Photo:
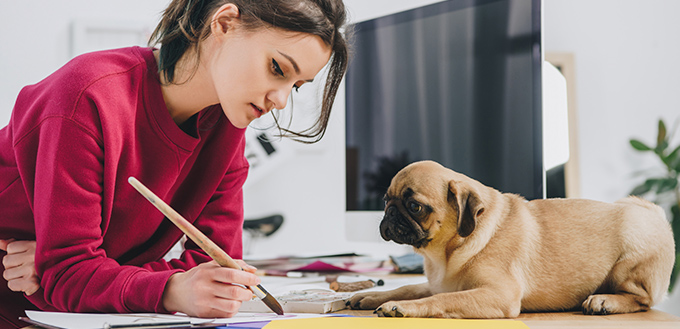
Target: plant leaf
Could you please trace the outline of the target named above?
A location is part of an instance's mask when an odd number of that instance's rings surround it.
[[[667,179],[662,179],[658,181],[657,190],[657,194],[661,194],[670,191],[674,190],[678,185],[678,180],[675,178],[665,178]]]
[[[643,183],[634,188],[631,192],[631,195],[639,196],[643,195],[651,190],[651,188],[647,185]]]
[[[669,168],[674,169],[675,167],[675,161],[679,161],[678,156],[678,154],[680,150],[680,146],[679,146],[676,148],[670,153],[666,156],[661,158],[663,159],[662,160]]]
[[[631,194],[636,196],[640,196],[652,190],[652,187],[653,189],[656,184],[657,186],[658,179],[648,179],[643,183],[634,188],[631,192]]]
[[[668,161],[667,162],[667,165],[672,169],[670,170],[675,170],[676,172],[680,172],[680,146],[678,146],[669,154],[664,162]]]
[[[661,118],[658,123],[657,147],[657,149],[661,149],[660,148],[665,140],[666,141],[667,131],[664,121]],[[666,143],[666,147],[667,147],[667,143]]]
[[[668,148],[669,144],[667,140],[663,140],[660,144],[658,144],[654,151],[663,161],[664,158],[664,154],[663,156],[664,151]]]
[[[671,207],[672,220],[671,221],[671,226],[674,233],[675,239],[676,241],[680,241],[680,208],[677,203]],[[676,252],[680,254],[680,244],[676,243]]]
[[[631,139],[630,142],[631,146],[635,149],[639,151],[650,151],[653,149],[640,141],[635,139]]]

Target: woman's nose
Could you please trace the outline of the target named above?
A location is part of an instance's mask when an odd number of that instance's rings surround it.
[[[291,88],[287,88],[281,87],[283,88],[278,88],[270,91],[268,96],[269,100],[273,103],[273,107],[280,110],[286,107],[288,98],[291,92]]]

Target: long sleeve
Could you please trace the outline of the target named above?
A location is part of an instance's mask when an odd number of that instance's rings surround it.
[[[187,269],[211,259],[192,243],[187,244],[187,251],[181,259],[166,263],[161,260],[140,266],[121,266],[102,249],[104,228],[116,223],[102,224],[103,150],[97,140],[71,120],[60,118],[51,118],[43,122],[39,129],[34,130],[35,138],[28,135],[20,146],[31,147],[38,144],[34,199],[36,238],[39,242],[36,263],[48,303],[60,310],[80,312],[85,311],[121,312],[163,311],[161,299],[166,281],[175,269]],[[193,224],[236,258],[241,258],[242,207],[233,207],[242,203],[241,187],[245,179],[246,166],[232,172],[228,172]],[[129,227],[130,234],[135,234],[135,227]]]
[[[166,281],[173,271],[153,272],[135,266],[121,266],[100,248],[103,241],[102,221],[103,151],[99,142],[71,120],[60,118],[46,119],[33,133],[37,136],[27,136],[18,147],[22,148],[21,154],[31,154],[23,148],[37,148],[35,175],[34,210],[37,246],[36,263],[47,302],[59,310],[70,311],[88,311],[127,312],[149,310],[148,306],[153,305],[154,310],[161,310],[160,299]]]
[[[208,236],[234,259],[242,259],[242,244],[243,208],[232,206],[243,204],[243,197],[242,186],[245,180],[248,168],[242,167],[227,173],[213,196],[193,224],[202,232]],[[147,263],[143,267],[155,270],[186,269],[193,267],[199,263],[212,260],[193,241],[189,240],[184,245],[185,250],[179,259],[175,259],[168,261],[161,259],[155,262]]]
[[[128,176],[135,176],[234,257],[241,257],[241,237],[243,217],[242,186],[247,176],[248,164],[244,156],[244,130],[235,127],[227,120],[219,105],[204,109],[199,114],[197,122],[198,139],[186,134],[174,123],[165,106],[151,49],[126,48],[81,56],[36,85],[26,87],[19,95],[10,123],[0,134],[0,173],[0,214],[0,238],[37,239],[36,268],[41,278],[42,291],[26,298],[42,309],[77,312],[164,312],[161,301],[165,285],[172,274],[209,260],[208,256],[191,244],[180,260],[165,262],[161,258],[181,237],[181,232],[127,183]],[[11,298],[25,298],[20,294]]]

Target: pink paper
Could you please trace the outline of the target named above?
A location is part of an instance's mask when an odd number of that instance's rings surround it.
[[[349,267],[340,267],[333,265],[318,260],[311,263],[301,267],[291,270],[292,271],[308,271],[321,272],[328,271],[326,272],[339,271],[350,271]]]

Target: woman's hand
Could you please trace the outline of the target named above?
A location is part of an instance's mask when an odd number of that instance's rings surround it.
[[[2,258],[2,263],[5,269],[3,276],[8,283],[8,287],[13,291],[22,292],[29,296],[36,292],[40,288],[39,279],[35,267],[35,259],[36,241],[16,241],[12,238],[7,240],[0,240],[0,249],[8,253]]]
[[[168,279],[162,299],[163,305],[169,312],[181,312],[191,316],[210,318],[225,318],[234,316],[238,311],[243,301],[249,301],[252,297],[252,291],[242,286],[254,286],[260,284],[260,279],[254,274],[255,268],[246,264],[240,260],[236,260],[244,269],[244,271],[219,266],[215,261],[201,264],[186,272],[175,273]]]

